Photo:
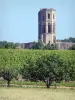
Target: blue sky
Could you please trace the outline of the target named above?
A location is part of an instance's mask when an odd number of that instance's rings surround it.
[[[75,37],[75,0],[0,0],[0,41],[7,40],[5,41],[20,42],[26,42],[37,41],[38,39],[38,12],[40,9],[41,8],[52,8],[56,9],[56,35],[57,39],[62,39],[70,37]]]

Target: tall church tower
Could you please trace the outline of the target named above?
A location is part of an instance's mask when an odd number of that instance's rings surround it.
[[[51,44],[56,42],[56,10],[52,8],[50,9],[40,9],[40,11],[38,13],[38,40],[42,40],[43,43],[46,44],[50,43]]]

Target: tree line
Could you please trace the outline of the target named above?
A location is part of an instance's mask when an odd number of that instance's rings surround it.
[[[6,49],[10,48],[14,49],[20,46],[20,47],[24,47],[22,45],[24,44],[20,43],[17,43],[4,41],[0,41],[0,48],[8,48]]]
[[[47,50],[58,50],[59,48],[57,44],[56,43],[52,44],[48,43],[46,46],[41,40],[37,42],[34,41],[32,47],[28,49],[34,49]],[[4,41],[0,41],[0,48],[4,48],[9,49],[10,48],[14,49],[19,48],[23,48],[23,43],[16,43]],[[68,39],[60,40],[63,42],[71,42],[75,43],[75,38],[71,38],[71,37]],[[68,49],[71,50],[75,50],[75,44],[73,45]]]
[[[75,43],[75,38],[73,37],[69,37],[67,40],[66,38],[60,41],[64,42],[71,42]]]

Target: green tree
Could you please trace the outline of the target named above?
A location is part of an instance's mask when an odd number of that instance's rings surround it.
[[[38,47],[36,48],[41,49],[45,48],[44,47],[44,45],[42,41],[40,39],[38,42]]]
[[[58,50],[59,49],[57,44],[52,44],[48,43],[44,48],[44,49],[51,50]]]
[[[38,69],[39,71],[38,70],[39,74],[38,72],[39,78],[39,80],[41,80],[45,82],[46,82],[47,88],[49,88],[52,82],[55,81],[57,82],[62,80],[62,73],[63,75],[61,68],[60,69],[60,64],[62,64],[58,54],[53,54],[55,55],[48,55],[42,56],[41,60],[40,57],[37,62]]]
[[[6,44],[7,46],[7,41],[0,41],[0,48],[5,48]]]
[[[75,38],[71,37],[67,38],[69,39],[60,40],[63,42],[71,42],[75,43]]]
[[[51,46],[49,42],[47,45],[45,45],[44,49],[51,50]]]
[[[10,87],[10,82],[13,78],[13,75],[12,71],[6,70],[4,71],[3,72],[3,77],[6,81],[7,79],[7,83],[8,85],[6,86]]]
[[[37,44],[34,40],[33,44],[32,49],[37,49]]]
[[[44,45],[42,41],[40,39],[37,44],[34,40],[33,44],[32,49],[44,49]]]
[[[62,67],[63,65],[63,80],[68,81],[74,81],[75,79],[75,63],[74,59],[68,58],[69,59],[64,59],[63,62]]]

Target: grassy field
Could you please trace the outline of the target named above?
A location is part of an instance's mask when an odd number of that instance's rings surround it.
[[[43,89],[39,88],[12,88],[0,87],[0,100],[75,100],[75,89],[51,89],[41,88]]]

